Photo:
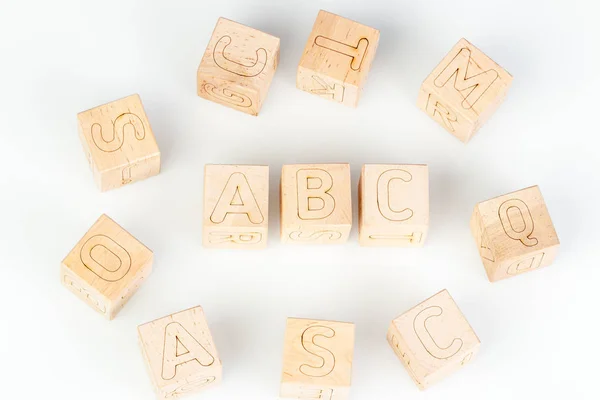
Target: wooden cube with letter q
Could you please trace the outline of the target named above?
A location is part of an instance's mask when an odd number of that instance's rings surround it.
[[[352,219],[351,192],[351,177],[349,164],[296,164],[283,166],[282,170],[280,191],[281,217],[281,238],[284,243],[316,243],[327,244],[342,243],[347,241],[351,229]]]
[[[417,105],[449,132],[465,143],[468,142],[485,121],[491,116],[505,98],[513,79],[510,74],[481,51],[465,39],[461,39],[450,52],[424,81],[421,87],[418,98]]]
[[[204,206],[203,229],[203,243],[205,247],[247,249],[264,248],[267,243],[268,224],[269,166],[231,165],[206,165],[204,179]]]

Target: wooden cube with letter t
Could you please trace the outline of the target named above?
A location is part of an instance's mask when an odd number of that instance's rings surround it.
[[[463,37],[453,48],[450,52],[424,81],[421,87],[418,98],[417,105],[449,132],[466,144],[481,126],[494,112],[504,99],[513,79],[510,74]]]
[[[341,322],[288,318],[285,332],[283,366],[280,393],[280,397],[286,398],[301,399],[341,400],[348,399],[351,384],[354,343],[354,324]]]
[[[229,165],[205,165],[204,188],[203,243],[205,247],[249,249],[256,248],[264,248],[267,243],[268,222],[269,166]]]
[[[283,165],[280,190],[281,220],[281,238],[284,243],[321,243],[326,244],[341,243],[347,241],[351,229],[352,219],[350,166],[346,164],[297,164],[295,165]]]
[[[492,282],[537,269],[551,264],[556,257],[560,243],[543,198],[538,186],[534,186],[511,193],[476,204],[471,220],[471,229],[483,263],[489,279]]]

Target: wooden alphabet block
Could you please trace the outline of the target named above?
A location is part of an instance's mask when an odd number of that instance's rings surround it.
[[[106,215],[102,215],[89,230],[62,262],[60,271],[62,284],[97,311],[112,320],[152,271],[153,253],[146,247]]]
[[[297,75],[297,87],[309,93],[356,108],[378,46],[379,36],[379,31],[337,15],[321,10],[318,15],[299,64]]]
[[[277,67],[279,59],[280,39],[260,31],[220,17],[213,33],[198,69],[197,77],[198,95],[206,99],[255,116],[258,114],[266,97]]]
[[[473,358],[479,349],[480,341],[450,295],[447,290],[443,290],[400,316],[393,320],[387,334],[387,339],[392,348],[403,364],[411,377],[421,390],[425,389],[437,381],[459,369]]]
[[[482,125],[495,111],[504,99],[511,84],[513,77],[506,71],[463,37],[453,48],[450,52],[425,80],[422,84],[418,98],[417,105],[449,132],[465,143],[471,138]]]
[[[550,265],[557,255],[560,243],[541,193],[537,185],[479,203],[475,207],[471,220],[471,231],[476,241],[488,278],[492,282]]]
[[[82,112],[78,114],[79,136],[94,176],[94,180],[102,192],[115,188],[156,175],[160,172],[160,152],[140,99],[139,95],[135,94],[128,97]]]
[[[363,166],[359,186],[359,243],[363,246],[423,246],[427,234],[429,222],[429,198],[428,167],[424,165],[390,165],[368,164]]]
[[[204,212],[203,243],[205,247],[250,249],[255,248],[265,248],[267,243],[268,223],[269,166],[206,165],[204,180]]]
[[[351,384],[354,341],[354,324],[341,322],[288,318],[285,335],[284,346],[283,371],[281,383],[280,396],[284,398],[305,399],[341,400],[348,399]]]
[[[202,308],[198,306],[149,322],[138,327],[138,336],[142,352],[148,366],[148,370],[159,398],[176,398],[185,394],[197,392],[208,387],[220,383],[222,375],[222,365],[204,315]]]
[[[349,164],[297,164],[283,166],[281,178],[281,238],[284,243],[319,243],[326,244],[341,243],[347,241],[351,229],[352,219],[351,192],[351,177]]]

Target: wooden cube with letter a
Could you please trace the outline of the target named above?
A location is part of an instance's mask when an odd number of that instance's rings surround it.
[[[347,241],[351,229],[352,219],[350,166],[346,164],[297,164],[295,165],[284,165],[282,170],[280,191],[281,219],[281,238],[284,243],[321,243],[326,244],[341,243]]]
[[[297,87],[307,92],[336,102],[355,107],[357,105],[378,46],[379,34],[378,30],[322,10],[319,12],[298,67],[297,78]]]
[[[417,105],[449,132],[464,142],[468,142],[485,121],[492,115],[504,99],[513,79],[511,75],[477,48],[465,39],[461,39],[450,52],[424,81],[419,94]]]
[[[138,327],[138,336],[142,352],[147,365],[154,386],[159,398],[176,398],[186,394],[196,392],[219,383],[222,376],[222,366],[202,308],[198,306],[149,322]]]
[[[471,230],[474,237],[489,280],[493,282],[550,265],[556,257],[560,243],[544,200],[538,186],[535,186],[511,193],[482,202],[476,205],[471,219]]]
[[[387,339],[392,348],[403,364],[411,377],[420,389],[424,389],[448,375],[459,369],[471,360],[479,349],[480,341],[447,290],[443,290],[393,320],[388,330]]]
[[[424,165],[392,165],[368,164],[363,166],[359,186],[359,241],[362,246],[423,246],[428,229],[429,221],[429,198],[428,167]]]
[[[113,319],[152,271],[153,253],[146,247],[106,215],[102,215],[89,230],[62,262],[60,271],[62,284],[74,293],[94,309],[109,319]]]
[[[197,90],[199,96],[215,102],[252,115],[258,115],[266,96],[278,65],[280,44],[280,39],[260,31],[220,17],[215,28],[197,72]]]
[[[288,318],[285,334],[284,345],[283,370],[281,383],[280,396],[284,398],[303,399],[344,400],[348,398],[351,382],[354,345],[354,324],[341,322]]]
[[[205,247],[250,249],[255,248],[263,248],[267,245],[268,222],[269,166],[219,165],[206,165],[204,181],[204,214],[203,243]]]
[[[153,176],[160,172],[160,152],[139,96],[137,94],[82,112],[78,114],[79,136],[94,176],[94,180],[102,192]]]

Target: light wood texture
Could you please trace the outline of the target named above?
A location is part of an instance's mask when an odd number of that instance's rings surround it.
[[[160,172],[160,152],[139,96],[135,94],[83,112],[78,114],[79,136],[82,144],[96,183],[102,192],[112,189],[153,176]]]
[[[185,394],[197,392],[210,386],[214,386],[220,382],[222,377],[222,364],[201,307],[197,306],[193,308],[176,313],[139,326],[138,335],[140,346],[154,386],[159,398],[177,398]]]
[[[221,165],[206,165],[204,179],[203,245],[207,247],[249,249],[265,247],[267,243],[268,227],[269,166]]]
[[[106,215],[102,215],[89,230],[62,262],[60,270],[62,284],[74,293],[88,304],[95,310],[112,320],[152,271],[153,253],[146,247]]]
[[[359,243],[363,246],[423,246],[426,238],[429,224],[429,182],[428,167],[424,165],[407,165],[403,164],[395,165],[368,164],[363,166],[359,184]]]
[[[388,331],[387,339],[392,348],[404,365],[409,374],[419,388],[423,390],[448,375],[459,369],[473,358],[479,349],[480,341],[452,298],[447,290],[443,290],[400,316],[393,320]]]
[[[352,222],[351,187],[350,164],[296,164],[294,165],[284,165],[282,169],[280,192],[281,222],[281,238],[284,243],[332,244],[346,242],[350,233]]]
[[[357,106],[361,94],[379,42],[379,31],[337,15],[321,10],[319,12],[298,67],[297,78],[297,87],[309,93],[353,107]]]
[[[421,87],[418,98],[417,105],[449,132],[465,143],[469,141],[476,132],[494,112],[504,99],[513,79],[509,73],[473,45],[463,38],[453,48],[450,52],[424,81]]]
[[[538,186],[534,186],[479,203],[475,206],[471,221],[471,230],[475,240],[488,277],[491,282],[529,272],[551,264],[557,255],[560,243],[548,211]]]
[[[259,114],[279,62],[280,39],[260,31],[223,18],[219,18],[197,72],[197,90],[199,96],[212,101],[255,116]]]
[[[280,397],[286,398],[305,399],[342,400],[348,398],[351,382],[354,345],[354,324],[341,322],[288,318],[285,332],[284,347],[283,370],[281,384]]]

